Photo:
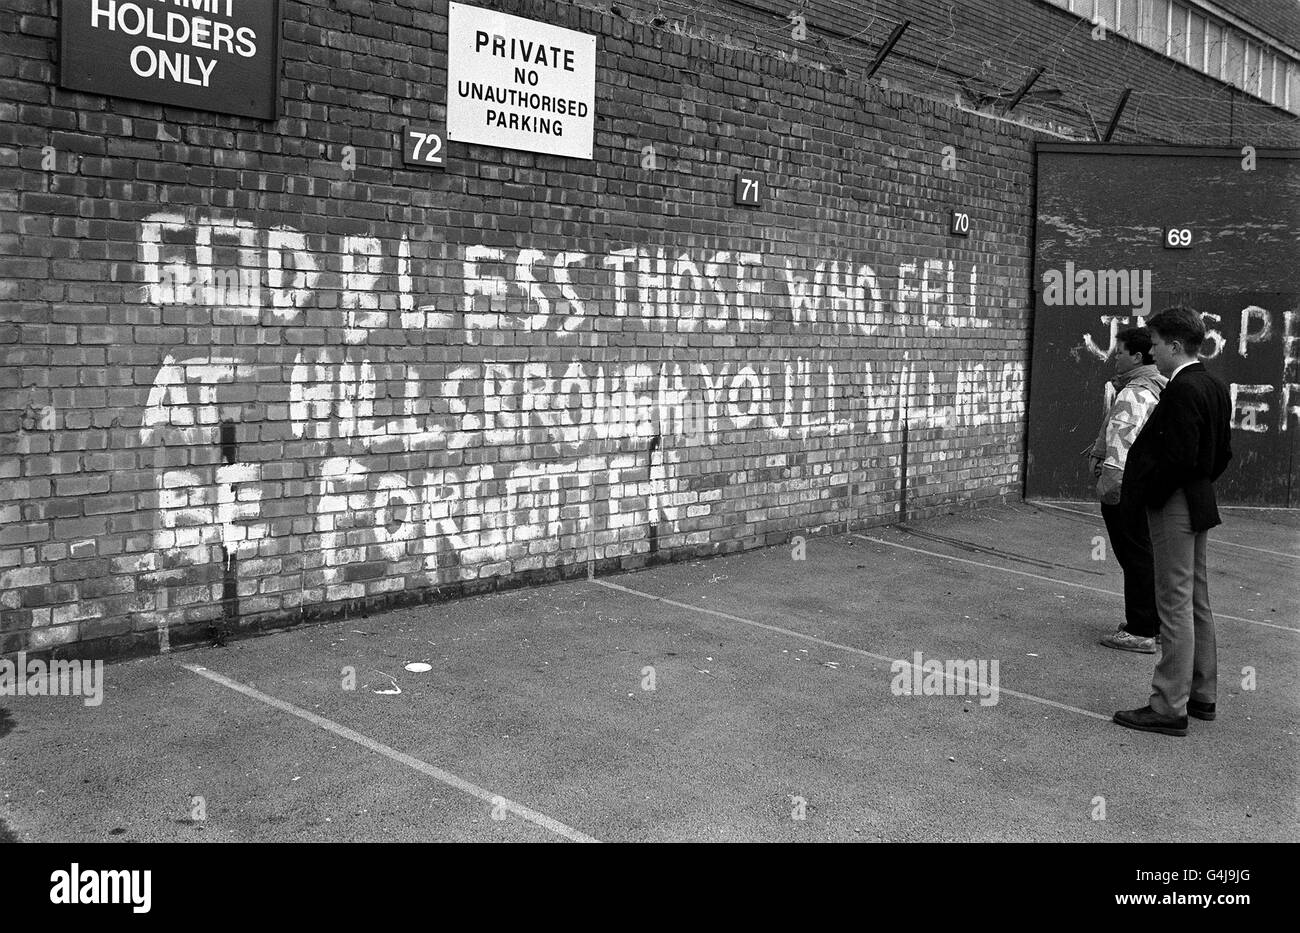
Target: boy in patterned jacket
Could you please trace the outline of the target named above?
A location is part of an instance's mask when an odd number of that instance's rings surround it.
[[[1124,467],[1132,445],[1158,401],[1167,379],[1160,374],[1150,353],[1152,342],[1148,330],[1135,326],[1117,333],[1114,355],[1117,375],[1110,381],[1116,393],[1091,453],[1101,509],[1113,550],[1124,574],[1125,620],[1116,631],[1101,640],[1101,644],[1115,649],[1155,654],[1160,623],[1155,600],[1153,559],[1145,509],[1141,505],[1123,501],[1121,495]]]

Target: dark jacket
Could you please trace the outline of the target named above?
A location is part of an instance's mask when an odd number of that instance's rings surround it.
[[[1227,387],[1198,361],[1186,367],[1166,386],[1157,405],[1130,450],[1124,475],[1122,497],[1152,508],[1161,508],[1178,489],[1185,490],[1192,529],[1197,532],[1207,530],[1221,523],[1212,483],[1222,474],[1231,458],[1230,437],[1231,402]]]

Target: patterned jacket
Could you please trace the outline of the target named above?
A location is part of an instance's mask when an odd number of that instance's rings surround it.
[[[1094,444],[1092,456],[1102,461],[1102,473],[1098,485],[1098,495],[1105,501],[1118,502],[1119,489],[1129,451],[1155,407],[1168,380],[1160,374],[1154,363],[1137,367],[1110,380],[1114,395],[1108,390],[1109,403],[1106,419]]]

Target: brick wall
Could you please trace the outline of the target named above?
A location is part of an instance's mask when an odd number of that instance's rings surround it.
[[[0,650],[105,656],[156,651],[211,637],[487,589],[785,542],[793,535],[896,520],[905,435],[911,516],[1020,494],[1029,310],[1032,132],[756,52],[743,52],[568,4],[519,0],[493,6],[598,36],[596,157],[584,161],[451,143],[446,173],[404,171],[397,142],[403,124],[442,115],[446,26],[444,2],[284,2],[282,116],[274,124],[58,90],[52,0],[10,0],[0,20]],[[762,171],[771,187],[760,208],[733,205],[735,173]],[[970,238],[948,236],[951,209],[972,213]]]

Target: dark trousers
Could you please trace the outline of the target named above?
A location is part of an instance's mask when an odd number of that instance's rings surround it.
[[[1141,505],[1135,506],[1128,500],[1122,500],[1119,505],[1100,504],[1113,551],[1123,571],[1124,584],[1126,631],[1132,635],[1147,638],[1154,637],[1161,628],[1156,603],[1153,555],[1146,511]]]

